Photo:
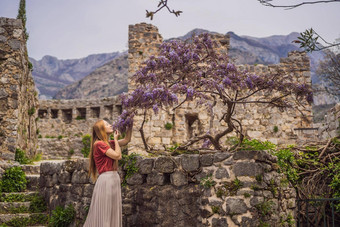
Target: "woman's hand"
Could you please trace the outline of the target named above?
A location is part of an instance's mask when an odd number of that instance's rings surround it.
[[[119,134],[120,134],[118,130],[115,130],[114,133],[114,140],[117,141],[118,141],[118,138]]]

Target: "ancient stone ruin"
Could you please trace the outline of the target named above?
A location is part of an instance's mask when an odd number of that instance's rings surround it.
[[[0,18],[0,106],[0,147],[1,153],[0,158],[10,160],[14,160],[16,148],[26,150],[30,156],[35,154],[37,143],[37,138],[36,134],[37,126],[36,120],[38,105],[37,93],[35,87],[32,75],[28,65],[28,59],[26,47],[26,43],[23,32],[21,20],[5,18]]]

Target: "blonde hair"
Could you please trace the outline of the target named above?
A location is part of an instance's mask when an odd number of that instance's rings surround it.
[[[109,142],[108,141],[108,137],[106,131],[104,120],[99,120],[93,125],[92,130],[91,143],[89,157],[89,175],[93,180],[94,182],[97,178],[97,172],[93,153],[94,143],[99,140],[104,142],[105,143],[110,146]]]

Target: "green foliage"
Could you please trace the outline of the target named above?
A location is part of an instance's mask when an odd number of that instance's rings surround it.
[[[79,120],[85,120],[85,117],[79,116],[78,116],[74,119]]]
[[[200,185],[201,185],[205,188],[210,188],[214,186],[215,184],[216,186],[216,182],[212,179],[212,174],[211,174],[207,175],[208,176],[202,178],[200,181]]]
[[[0,213],[14,214],[19,213],[28,213],[29,211],[28,207],[24,206],[21,206],[17,207],[11,207],[0,210]]]
[[[38,117],[36,118],[35,119],[36,122],[40,120],[40,118]]]
[[[336,158],[332,164],[332,162],[328,164],[329,175],[328,176],[332,179],[329,185],[333,191],[333,193],[332,197],[335,198],[340,198],[340,163],[339,158]],[[333,204],[335,204],[335,208],[337,212],[340,212],[340,202],[338,201]]]
[[[57,137],[59,141],[60,140],[63,138],[63,137],[64,136],[60,135]]]
[[[16,166],[16,167],[7,168],[1,180],[0,181],[0,191],[3,192],[18,192],[23,191],[26,189],[27,181],[25,175],[25,174],[21,168],[21,167]]]
[[[29,37],[29,36],[26,29],[26,23],[27,19],[26,14],[26,0],[20,0],[20,2],[18,12],[17,19],[21,19],[23,28],[24,30],[24,32],[26,43],[27,41]]]
[[[291,149],[287,148],[289,149],[282,149],[275,151],[274,150],[274,155],[278,157],[278,164],[280,167],[280,168],[279,172],[283,172],[289,181],[295,186],[299,182],[299,178],[298,171],[296,168],[292,168],[292,166],[296,166],[297,164],[294,154],[291,150]]]
[[[57,206],[52,212],[52,214],[49,221],[49,226],[52,227],[63,227],[67,226],[72,223],[75,217],[76,213],[76,212],[72,204],[69,204],[66,208],[60,207],[62,206]]]
[[[38,138],[42,138],[42,135],[38,135]]]
[[[263,177],[260,173],[259,175],[255,175],[257,176],[255,177],[257,181],[258,182],[262,182],[263,181]]]
[[[271,214],[273,212],[272,208],[274,204],[273,201],[266,200],[261,203],[258,204],[254,207],[256,207],[258,211],[260,216],[263,217],[264,217]]]
[[[261,141],[254,139],[250,140],[246,139],[244,139],[241,145],[241,148],[245,150],[274,150],[276,149],[276,145],[268,141],[261,142]]]
[[[0,200],[0,202],[27,202],[31,201],[35,198],[39,196],[39,194],[38,193],[30,194],[16,194],[12,193],[10,194],[5,194],[1,195]]]
[[[229,182],[225,182],[222,186],[218,187],[217,188],[217,197],[222,198],[222,196],[232,196],[236,195],[237,191],[243,186],[243,183],[236,177],[237,178],[233,181]]]
[[[4,223],[10,226],[17,227],[31,226],[41,224],[47,224],[48,220],[48,216],[47,216],[43,214],[33,214],[29,217],[21,218],[15,218],[10,221]]]
[[[37,135],[41,132],[40,131],[39,129],[36,129],[36,133]]]
[[[28,62],[28,69],[31,71],[33,71],[33,65],[29,60]],[[35,90],[34,96],[37,96],[37,92]],[[28,35],[27,33],[27,37],[28,39]]]
[[[36,112],[36,111],[35,107],[33,107],[28,110],[28,115],[31,116]]]
[[[319,37],[311,27],[308,31],[308,29],[301,33],[300,32],[300,37],[298,37],[298,40],[294,40],[293,42],[298,43],[300,44],[300,48],[302,48],[306,50],[307,52],[311,52],[316,50],[317,48],[318,41],[317,41]]]
[[[250,193],[247,193],[247,192],[242,195],[246,198],[247,198],[251,197]]]
[[[124,167],[124,168],[126,171],[126,173],[122,183],[122,186],[126,186],[127,183],[126,180],[131,177],[134,173],[138,172],[138,167],[136,167],[137,156],[139,156],[139,155],[135,153],[131,153],[130,155],[122,154],[122,158],[123,159],[119,160],[119,165]]]
[[[273,129],[273,130],[276,134],[278,131],[278,126],[274,126]]]
[[[71,155],[71,157],[74,153],[74,149],[70,149],[69,151],[69,155]]]
[[[15,161],[19,162],[21,164],[30,164],[33,162],[26,156],[25,151],[24,151],[19,148],[16,149],[15,157]]]
[[[211,206],[212,212],[215,214],[219,214],[220,212],[220,208],[217,206]]]
[[[291,227],[295,226],[294,216],[293,218],[292,214],[288,214],[287,217],[282,217],[281,215],[280,219],[280,223],[282,226],[286,226],[286,224]]]
[[[38,195],[35,196],[30,199],[31,203],[30,204],[29,211],[32,213],[38,213],[45,212],[47,209],[46,203],[42,196]]]
[[[164,126],[166,130],[171,130],[173,128],[173,124],[168,122],[164,125]]]
[[[91,136],[88,134],[84,135],[82,138],[83,148],[81,149],[81,153],[83,154],[85,158],[87,158],[90,152],[91,142]]]

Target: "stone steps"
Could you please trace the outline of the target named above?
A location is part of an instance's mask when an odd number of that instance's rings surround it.
[[[39,189],[39,184],[40,174],[29,174],[31,175],[26,175],[27,185],[27,190],[35,191]]]
[[[25,173],[26,174],[40,174],[40,163],[36,163],[38,164],[28,165],[20,165],[20,166]]]
[[[0,202],[0,214],[11,213],[12,213],[11,210],[15,208],[24,207],[28,210],[29,206],[30,206],[30,202]]]
[[[0,223],[5,223],[10,221],[14,219],[21,218],[19,219],[27,218],[31,218],[37,215],[45,216],[49,215],[46,213],[21,213],[17,214],[0,214]],[[45,224],[47,223],[38,223],[36,224],[40,226]],[[32,225],[35,226],[37,225]]]

